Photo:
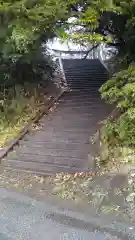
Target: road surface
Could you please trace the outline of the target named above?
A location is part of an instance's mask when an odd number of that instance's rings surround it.
[[[38,201],[32,198],[1,188],[0,191],[0,240],[115,240],[122,239],[126,240],[131,239],[135,239],[135,230],[133,226],[128,226],[127,224],[108,220],[100,217],[86,216],[81,213],[66,211],[66,209],[62,210],[53,205],[44,202]]]

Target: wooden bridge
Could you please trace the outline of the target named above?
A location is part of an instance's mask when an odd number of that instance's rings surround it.
[[[67,172],[86,171],[90,169],[89,154],[91,154],[92,148],[90,144],[90,137],[96,130],[98,121],[103,120],[110,112],[109,106],[106,105],[101,99],[98,90],[101,85],[107,80],[108,74],[106,70],[99,60],[87,59],[82,60],[80,59],[62,59],[62,65],[64,70],[64,74],[68,85],[71,91],[65,92],[61,98],[59,103],[54,112],[44,116],[40,119],[39,123],[42,127],[41,129],[28,134],[20,141],[18,146],[14,147],[13,151],[8,154],[2,161],[2,165],[8,168],[18,169],[24,171],[28,171],[40,174],[51,174],[59,172]]]

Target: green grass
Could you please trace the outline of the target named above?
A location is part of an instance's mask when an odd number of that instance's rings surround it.
[[[30,119],[35,117],[38,111],[42,108],[45,103],[47,104],[47,98],[39,84],[25,84],[25,86],[16,85],[14,88],[7,89],[1,90],[0,95],[0,147],[2,147],[6,145],[8,141],[15,137],[19,134],[23,127],[25,127],[27,123],[28,123]]]

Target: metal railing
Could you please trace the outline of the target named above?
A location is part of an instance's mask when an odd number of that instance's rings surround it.
[[[117,51],[116,50],[112,48],[107,47],[107,45],[103,44],[95,45],[97,46],[92,45],[94,46],[90,49],[88,50],[64,50],[52,49],[52,51],[53,55],[57,58],[72,59],[84,59],[86,57],[88,59],[98,59],[104,61],[109,60],[113,55],[112,51],[113,52]]]
[[[66,51],[64,50],[60,50],[52,49],[53,53],[53,54],[56,58],[71,59],[84,59],[87,54],[87,58],[90,59],[94,59],[99,57],[98,55],[100,54],[96,51],[98,50],[92,49],[92,51],[82,51],[72,50],[74,51],[70,50]]]

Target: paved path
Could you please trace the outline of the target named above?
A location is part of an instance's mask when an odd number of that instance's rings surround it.
[[[90,137],[96,130],[98,121],[103,120],[110,112],[110,106],[108,106],[100,99],[100,95],[98,92],[99,87],[104,83],[108,76],[106,71],[98,60],[63,60],[63,64],[68,85],[72,91],[64,93],[55,110],[47,116],[45,116],[39,121],[40,129],[36,131],[33,131],[25,136],[8,156],[2,160],[2,165],[9,168],[18,169],[25,171],[30,171],[41,174],[50,174],[58,172],[66,172],[87,171],[93,167],[91,163],[92,148],[90,145]]]
[[[130,229],[131,225],[124,223],[115,221],[115,219],[111,220],[107,217],[106,218],[101,215],[96,216],[92,215],[88,215],[80,212],[72,211],[66,209],[62,209],[54,205],[49,204],[45,202],[36,201],[28,197],[12,192],[6,190],[1,188],[0,191],[0,239],[3,240],[61,240],[119,240],[124,240],[135,239],[135,232],[134,227]]]

